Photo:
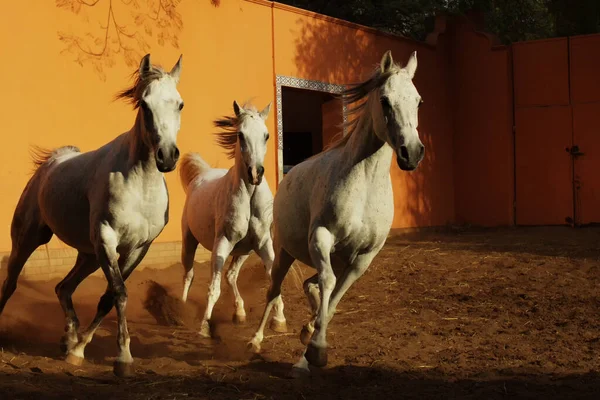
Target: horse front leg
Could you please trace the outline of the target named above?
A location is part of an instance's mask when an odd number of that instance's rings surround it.
[[[287,333],[287,325],[284,313],[284,306],[281,294],[274,299],[274,315],[271,321],[270,328],[274,331],[280,333]],[[272,280],[272,270],[275,257],[272,240],[271,240],[270,236],[261,247],[258,248],[257,252],[264,264],[265,268],[270,280]]]
[[[79,366],[83,364],[85,351],[86,346],[90,343],[97,329],[100,325],[106,315],[112,310],[114,303],[114,295],[109,284],[107,289],[98,302],[96,314],[91,324],[81,333],[79,341],[69,350],[66,359],[67,362],[73,365]]]
[[[314,267],[317,268],[320,293],[321,300],[314,326],[314,332],[310,341],[302,357],[299,362],[295,364],[292,373],[295,375],[309,373],[308,364],[319,367],[323,367],[327,365],[327,345],[326,336],[327,326],[330,320],[329,313],[330,298],[336,284],[336,278],[331,265],[330,255],[334,242],[333,236],[325,227],[318,227],[313,232],[309,239],[309,250]]]
[[[211,281],[209,286],[207,304],[201,326],[200,335],[204,337],[211,338],[211,332],[209,322],[212,316],[213,307],[220,296],[221,288],[220,289],[222,272],[225,261],[230,254],[234,246],[234,244],[224,236],[216,238],[211,258],[212,276]]]
[[[354,282],[361,277],[370,265],[373,259],[380,249],[369,253],[358,255],[352,264],[344,270],[343,274],[336,280],[335,286],[329,299],[328,309],[326,314],[327,324],[331,321],[336,311],[336,308],[341,299]],[[313,340],[308,343],[307,349],[299,361],[294,366],[292,373],[292,377],[298,377],[304,375],[309,374],[309,364],[316,365],[311,359],[313,355],[309,349],[315,338],[315,334],[313,334]],[[318,320],[318,316],[323,315],[323,305],[321,304],[316,318],[310,322],[315,322],[315,328]],[[305,280],[305,288],[310,289],[314,277]],[[307,294],[310,300],[317,293],[313,292],[312,294]],[[303,330],[302,334],[309,335]]]
[[[130,350],[130,339],[125,312],[127,303],[127,292],[125,284],[119,264],[119,255],[117,250],[118,242],[118,234],[106,223],[100,225],[100,240],[96,249],[98,260],[108,282],[109,291],[111,292],[114,306],[117,312],[118,322],[117,341],[118,353],[114,365],[114,373],[118,376],[125,376],[133,374],[133,360]]]
[[[240,270],[242,266],[249,256],[247,255],[243,255],[241,256],[233,257],[229,268],[227,272],[227,281],[232,290],[234,298],[234,305],[235,311],[233,317],[233,322],[236,324],[244,324],[246,321],[246,314],[244,306],[244,302],[242,297],[237,286],[237,281],[239,274]]]

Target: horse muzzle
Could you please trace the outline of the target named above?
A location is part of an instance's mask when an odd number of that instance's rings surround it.
[[[248,174],[249,182],[254,185],[261,185],[264,174],[264,167],[262,166],[251,166],[253,167],[248,167]]]
[[[155,156],[157,168],[160,172],[164,173],[173,171],[175,168],[180,155],[179,149],[175,146],[168,147],[159,147],[156,152]]]
[[[424,157],[425,147],[419,143],[419,144],[410,148],[410,149],[406,146],[402,145],[397,153],[397,163],[400,169],[404,171],[414,171],[418,166]]]

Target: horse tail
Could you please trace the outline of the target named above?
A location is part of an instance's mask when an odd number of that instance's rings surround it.
[[[68,145],[51,150],[46,149],[38,146],[32,146],[31,151],[30,149],[32,159],[34,164],[34,172],[38,169],[43,165],[48,164],[55,160],[59,156],[70,153],[81,153],[80,149],[75,146]]]
[[[189,185],[193,181],[204,172],[212,168],[210,166],[206,161],[204,161],[198,153],[186,153],[180,161],[180,175],[181,183],[186,193]]]

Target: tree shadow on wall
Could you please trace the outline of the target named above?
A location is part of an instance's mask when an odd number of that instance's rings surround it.
[[[361,78],[366,78],[368,73],[372,72],[382,55],[372,44],[373,40],[369,35],[360,34],[357,30],[339,24],[316,19],[299,18],[290,30],[297,38],[295,43],[296,51],[294,61],[300,75],[310,77],[310,79],[340,84],[357,83]]]
[[[416,171],[409,173],[401,171],[393,157],[391,171],[394,187],[396,218],[394,227],[444,225],[453,218],[453,205],[452,179],[451,151],[452,147],[451,115],[448,111],[446,84],[446,68],[438,62],[436,50],[408,39],[361,30],[342,24],[315,18],[298,18],[290,30],[296,38],[294,62],[299,75],[304,78],[343,85],[352,84],[364,81],[373,73],[385,51],[392,50],[394,61],[402,66],[406,64],[412,51],[418,50],[419,65],[414,82],[425,101],[419,112],[419,127],[420,137],[426,148],[425,158]]]
[[[81,66],[92,67],[101,80],[106,81],[105,69],[110,68],[122,61],[130,68],[137,67],[142,56],[150,51],[152,46],[150,42],[154,41],[161,46],[170,46],[179,49],[179,35],[183,28],[183,19],[178,7],[183,0],[55,0],[56,7],[73,13],[86,25],[82,31],[68,30],[58,30],[58,38],[65,45],[60,54],[68,54]],[[209,0],[214,7],[220,6],[221,0]]]

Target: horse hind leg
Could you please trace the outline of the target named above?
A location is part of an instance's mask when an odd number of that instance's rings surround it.
[[[181,261],[185,271],[184,274],[184,286],[182,296],[182,300],[185,304],[187,300],[190,288],[194,278],[194,260],[197,247],[199,243],[188,228],[185,222],[183,224],[183,229]]]
[[[15,213],[12,224],[11,229],[12,248],[7,265],[7,275],[3,284],[0,299],[0,315],[1,315],[8,301],[16,289],[18,278],[25,264],[33,252],[40,246],[49,242],[53,234],[49,227],[44,224],[39,216],[39,210],[27,210],[19,211],[20,206]]]
[[[316,274],[311,277],[305,280],[303,285],[304,291],[307,297],[312,314],[311,319],[308,323],[304,325],[301,332],[300,337],[301,342],[305,345],[309,344],[314,331],[314,324],[317,316],[320,303],[319,295],[318,280],[318,274]]]
[[[79,252],[74,266],[65,278],[56,286],[55,291],[65,315],[66,322],[65,327],[65,334],[61,340],[61,350],[68,355],[78,342],[79,321],[74,308],[72,300],[72,295],[80,283],[91,274],[99,268],[95,255],[86,254]],[[72,363],[78,364],[80,360],[72,359]]]
[[[109,283],[104,294],[101,297],[98,303],[96,314],[93,320],[87,328],[79,335],[80,339],[74,347],[70,349],[66,359],[67,362],[75,365],[79,365],[83,364],[85,348],[91,341],[96,331],[106,316],[112,309],[117,299],[115,290],[113,290],[109,279]],[[122,276],[123,281],[126,281],[130,275],[147,253],[149,245],[135,251],[127,260],[124,260]],[[130,363],[123,365],[116,362],[114,370],[115,374],[120,373],[126,375],[132,372],[131,364],[134,360],[130,359]],[[96,259],[96,270],[99,264]],[[127,348],[126,352],[130,351]]]
[[[260,324],[255,334],[247,346],[248,350],[256,353],[260,352],[262,342],[264,338],[264,330],[268,320],[270,312],[275,304],[282,301],[281,298],[281,285],[291,266],[294,261],[294,258],[282,248],[275,248],[275,257],[271,274],[271,284],[269,289],[267,292],[267,301]]]

